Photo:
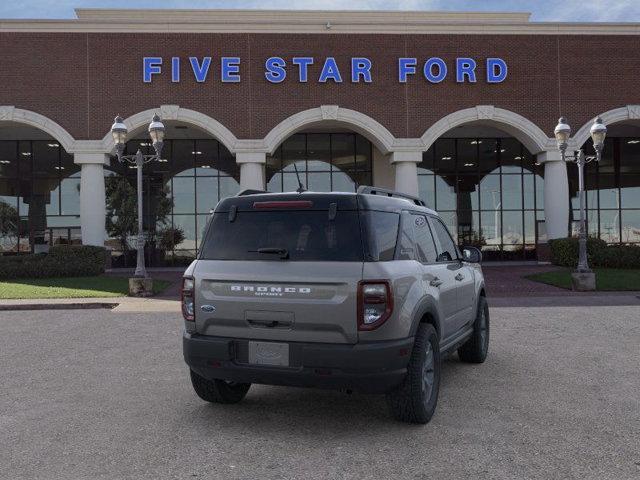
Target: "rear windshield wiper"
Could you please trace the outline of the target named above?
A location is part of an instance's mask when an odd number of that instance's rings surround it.
[[[264,248],[259,248],[256,250],[249,250],[250,253],[270,254],[274,254],[279,255],[281,259],[289,259],[289,253],[287,249],[274,247],[266,247]]]

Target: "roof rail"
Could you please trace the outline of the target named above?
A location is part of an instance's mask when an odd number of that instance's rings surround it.
[[[238,196],[245,196],[249,195],[262,194],[269,193],[269,192],[261,190],[251,189],[245,189],[240,191],[235,195]]]
[[[360,194],[365,194],[385,196],[390,197],[406,199],[419,206],[427,207],[424,201],[417,197],[392,190],[376,187],[363,185],[358,188],[357,193]]]

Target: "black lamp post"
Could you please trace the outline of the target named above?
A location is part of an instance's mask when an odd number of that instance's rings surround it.
[[[143,155],[139,148],[135,155],[123,155],[125,147],[128,130],[121,117],[117,116],[114,121],[111,130],[115,144],[117,157],[119,161],[128,163],[134,165],[137,171],[137,194],[138,216],[138,233],[136,241],[137,255],[137,263],[134,277],[141,278],[147,278],[147,274],[145,266],[144,250],[145,240],[143,229],[143,201],[142,170],[144,164],[161,158],[161,153],[163,146],[165,132],[165,128],[159,116],[155,113],[149,126],[148,130],[155,152],[153,155]]]
[[[583,150],[581,149],[570,154],[566,153],[571,132],[571,128],[568,124],[566,119],[563,116],[555,128],[554,133],[563,161],[575,162],[578,168],[579,190],[580,215],[579,230],[579,260],[575,274],[586,274],[592,277],[593,288],[589,284],[584,288],[579,289],[595,289],[595,278],[588,264],[587,251],[587,238],[585,212],[584,166],[592,161],[600,162],[607,130],[600,117],[596,118],[590,130],[590,132],[596,154],[595,156],[586,156]]]

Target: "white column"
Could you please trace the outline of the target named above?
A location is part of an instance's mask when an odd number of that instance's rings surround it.
[[[419,196],[417,168],[417,164],[422,161],[422,151],[399,151],[391,153],[391,163],[395,168],[395,190],[404,193],[415,196]]]
[[[552,151],[538,154],[537,161],[544,164],[544,198],[545,220],[547,235],[548,239],[563,238],[568,237],[569,207],[569,191],[566,162],[562,161],[560,152]]]
[[[90,245],[103,246],[106,237],[105,226],[106,207],[105,198],[104,165],[109,163],[109,157],[101,153],[75,153],[74,162],[81,165],[80,204],[81,232],[83,245]]]
[[[265,181],[264,168],[266,161],[266,154],[263,152],[238,152],[236,155],[236,161],[240,166],[240,186],[241,190],[248,189],[261,190],[265,190]]]

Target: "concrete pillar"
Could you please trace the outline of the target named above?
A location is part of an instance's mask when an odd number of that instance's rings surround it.
[[[264,168],[266,161],[266,154],[263,152],[238,152],[236,155],[236,161],[240,166],[240,189],[242,190],[246,189],[265,190],[265,179]]]
[[[536,160],[544,165],[544,198],[545,222],[548,239],[563,238],[568,237],[569,207],[569,191],[566,162],[562,161],[560,152],[552,151],[539,153]]]
[[[422,151],[400,151],[396,152],[392,152],[390,162],[395,168],[395,190],[404,193],[415,196],[419,195],[417,168],[417,164],[422,161]]]
[[[101,153],[75,153],[74,162],[81,165],[80,204],[80,209],[82,244],[87,245],[103,246],[106,236],[105,225],[106,207],[105,198],[104,165],[109,163],[109,157]]]

